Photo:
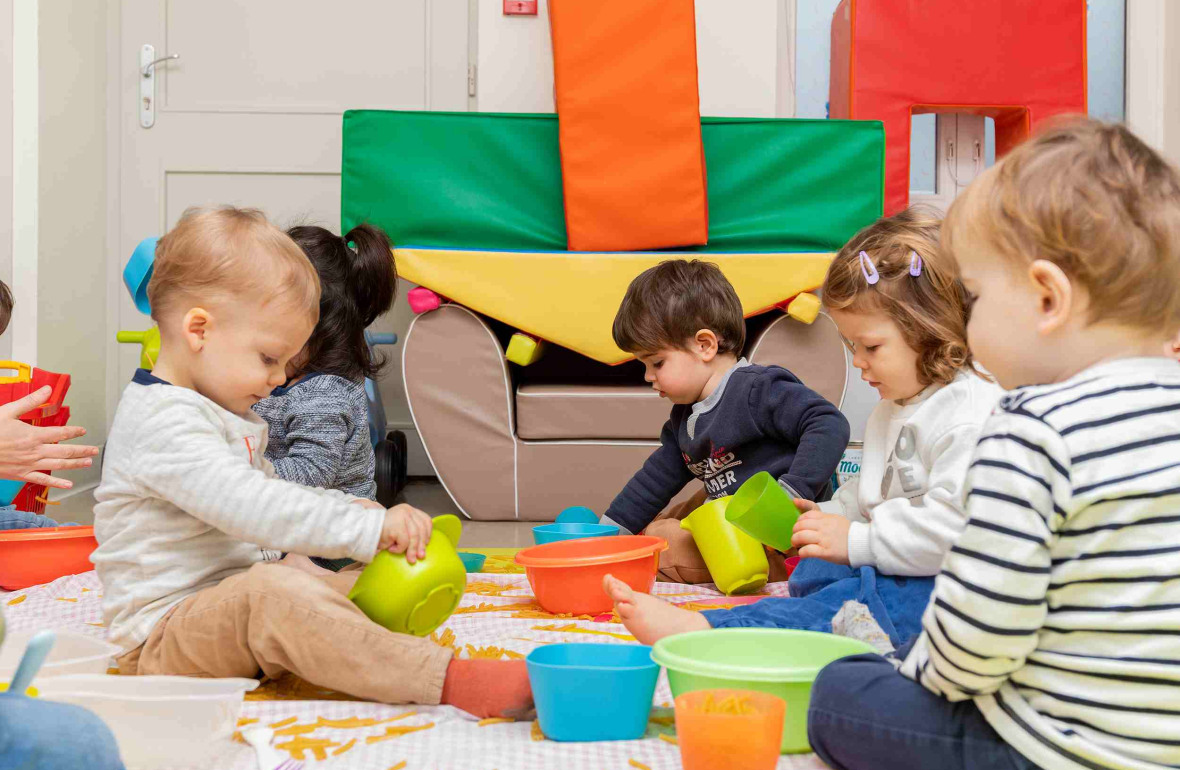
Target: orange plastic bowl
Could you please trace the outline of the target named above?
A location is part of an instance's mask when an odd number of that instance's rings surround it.
[[[87,572],[93,568],[89,556],[98,547],[92,526],[81,527],[62,527],[0,531],[0,588],[15,590],[50,582],[63,576]]]
[[[656,577],[660,553],[668,548],[667,541],[659,537],[639,535],[635,536],[614,536],[561,541],[524,549],[516,554],[515,561],[525,567],[526,574],[538,602],[546,611],[557,614],[598,614],[612,610],[612,602],[602,588],[603,577],[608,573],[625,582],[637,591],[650,592]]]

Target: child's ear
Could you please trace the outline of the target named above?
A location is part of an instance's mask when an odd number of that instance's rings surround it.
[[[1028,273],[1038,305],[1037,310],[1040,319],[1037,325],[1037,331],[1042,334],[1052,334],[1065,326],[1076,311],[1083,309],[1084,298],[1078,295],[1067,275],[1055,264],[1046,260],[1035,260],[1029,266]]]
[[[718,352],[719,344],[718,338],[714,332],[708,329],[701,329],[696,334],[694,338],[694,349],[703,362],[707,363],[713,360],[716,356]]]
[[[1165,343],[1164,349],[1165,351],[1165,356],[1175,359],[1180,360],[1180,335]]]
[[[182,333],[187,344],[192,352],[196,353],[202,350],[207,340],[207,336],[212,324],[212,315],[202,307],[194,307],[185,314],[182,323]]]

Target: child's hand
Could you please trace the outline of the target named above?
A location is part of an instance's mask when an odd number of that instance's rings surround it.
[[[806,513],[819,510],[818,504],[812,501],[800,498],[793,498],[793,502],[801,514],[806,514]]]
[[[799,549],[799,556],[805,558],[815,557],[837,564],[848,565],[848,533],[852,522],[837,514],[830,514],[819,512],[812,503],[812,508],[802,515],[795,524],[791,543]]]
[[[372,500],[361,498],[350,501],[352,504],[367,508],[385,510],[384,506],[377,502]]]
[[[409,565],[425,557],[427,543],[431,537],[432,521],[429,515],[406,504],[399,504],[387,510],[378,550],[388,550],[394,553],[405,553]]]

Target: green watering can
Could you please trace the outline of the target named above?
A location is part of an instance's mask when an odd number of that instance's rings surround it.
[[[466,585],[466,570],[456,550],[462,526],[457,516],[447,514],[435,518],[425,557],[411,566],[404,555],[381,551],[362,572],[348,596],[370,619],[391,631],[426,637],[445,621],[460,604]]]

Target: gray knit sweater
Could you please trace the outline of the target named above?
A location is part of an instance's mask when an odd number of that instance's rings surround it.
[[[362,498],[375,499],[376,486],[374,479],[375,459],[368,432],[368,403],[364,385],[335,375],[312,373],[294,385],[275,389],[270,397],[255,405],[253,410],[269,424],[269,437],[265,457],[272,462],[280,478],[307,486],[339,490]]]

